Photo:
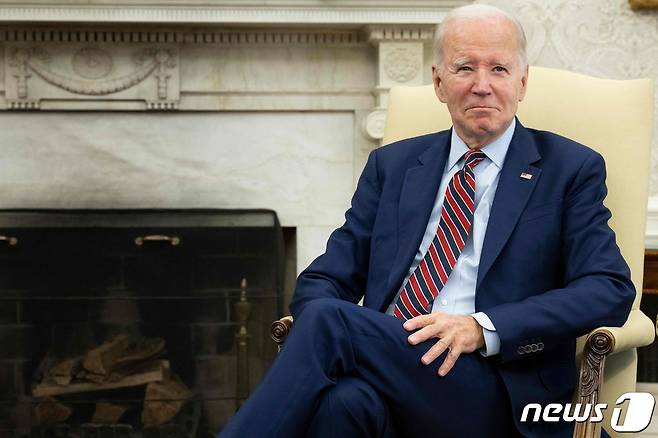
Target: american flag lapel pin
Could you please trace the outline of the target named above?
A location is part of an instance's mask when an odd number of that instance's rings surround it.
[[[527,180],[531,180],[533,176],[534,175],[524,172],[523,171],[520,175],[520,177]]]

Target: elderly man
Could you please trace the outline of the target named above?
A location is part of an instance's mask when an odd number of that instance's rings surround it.
[[[291,308],[296,321],[285,348],[259,387],[220,435],[226,437],[435,437],[552,437],[571,436],[568,423],[520,423],[522,408],[529,403],[569,402],[573,390],[575,338],[600,325],[622,326],[635,295],[628,270],[607,224],[610,214],[602,203],[606,193],[604,161],[598,153],[556,134],[524,128],[514,115],[525,94],[528,77],[524,34],[519,22],[500,10],[481,4],[454,9],[436,31],[436,61],[432,73],[436,94],[451,112],[453,129],[402,141],[372,151],[359,182],[344,224],[330,236],[325,254],[316,259],[299,277]],[[355,305],[364,294],[364,308]]]

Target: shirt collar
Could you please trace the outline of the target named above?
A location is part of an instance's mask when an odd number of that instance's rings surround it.
[[[500,169],[502,169],[506,154],[513,136],[516,124],[516,118],[514,118],[507,129],[499,138],[483,147],[481,151],[485,153],[490,160]],[[451,144],[448,162],[448,169],[452,168],[463,156],[469,149],[465,143],[457,134],[453,127],[451,134]]]

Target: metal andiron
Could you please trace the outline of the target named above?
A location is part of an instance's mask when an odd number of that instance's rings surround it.
[[[244,277],[241,281],[240,299],[235,305],[235,309],[237,316],[239,327],[238,333],[236,334],[237,356],[237,372],[236,395],[236,411],[246,399],[249,392],[249,375],[248,352],[248,340],[250,336],[247,329],[247,323],[251,310],[251,303],[248,302],[246,297],[247,293],[247,281]]]

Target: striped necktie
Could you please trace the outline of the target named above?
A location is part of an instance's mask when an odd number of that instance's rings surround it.
[[[417,316],[430,313],[433,301],[447,282],[456,262],[464,247],[472,226],[474,210],[475,188],[475,178],[473,170],[486,156],[483,152],[476,150],[471,150],[464,155],[465,163],[462,169],[454,174],[447,187],[444,198],[438,227],[435,235],[426,253],[413,273],[409,278],[395,304],[394,315],[400,319],[407,320]]]

